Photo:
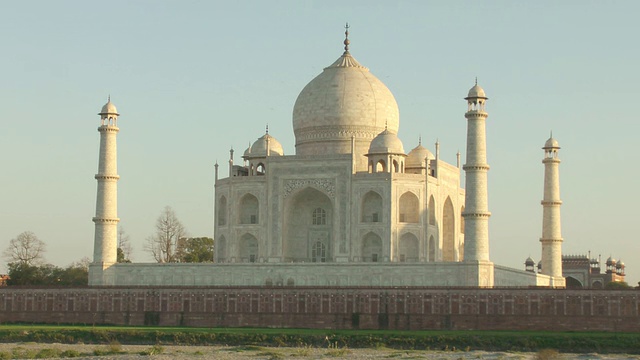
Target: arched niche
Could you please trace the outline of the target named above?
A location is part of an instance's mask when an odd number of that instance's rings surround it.
[[[435,200],[433,195],[430,196],[427,212],[428,210],[428,219],[429,225],[431,225],[435,226],[436,224],[436,209]]]
[[[583,284],[577,279],[573,277],[569,276],[567,277],[566,278],[566,288],[570,289],[574,289],[583,288]]]
[[[226,225],[227,221],[227,200],[225,196],[221,196],[218,201],[217,208],[217,218],[218,226],[222,226]]]
[[[239,206],[239,224],[259,224],[259,202],[257,198],[253,195],[248,193],[243,196],[240,201]]]
[[[246,233],[241,237],[239,247],[239,257],[241,262],[256,262],[258,258],[259,248],[257,239],[253,235]]]
[[[362,262],[377,262],[381,261],[382,257],[382,241],[380,237],[376,233],[370,232],[363,237],[362,242]]]
[[[428,262],[432,262],[436,261],[436,243],[435,239],[433,235],[432,234],[429,238],[428,245]]]
[[[401,236],[399,241],[398,252],[398,261],[403,262],[415,262],[419,261],[419,245],[418,238],[412,233],[406,233]]]
[[[226,240],[224,236],[220,236],[216,241],[215,246],[215,256],[218,262],[226,262],[227,255],[226,253],[227,249],[227,245]]]
[[[443,219],[442,223],[443,237],[443,261],[455,261],[455,214],[453,205],[450,197],[447,197],[443,209]]]
[[[400,197],[398,211],[399,209],[399,217],[398,222],[403,223],[418,223],[420,214],[419,207],[419,202],[418,198],[414,193],[410,192],[406,192]]]
[[[320,242],[325,246],[325,261],[330,262],[332,249],[331,236],[334,226],[333,205],[329,197],[322,192],[312,187],[307,187],[290,195],[285,202],[285,213],[283,247],[283,253],[285,261],[302,262],[311,262],[314,254],[312,254],[313,246]]]
[[[376,222],[381,222],[382,212],[382,198],[380,194],[374,191],[369,191],[364,195],[362,199],[361,214],[361,221],[365,223]]]

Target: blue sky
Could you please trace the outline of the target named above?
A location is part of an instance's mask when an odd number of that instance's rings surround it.
[[[146,237],[153,233],[155,219],[166,205],[172,206],[192,236],[213,236],[213,163],[221,163],[221,176],[226,176],[229,147],[242,151],[264,132],[266,123],[289,155],[295,153],[291,117],[293,105],[301,88],[342,54],[343,25],[350,22],[351,54],[390,88],[400,107],[400,136],[407,150],[417,145],[419,133],[430,150],[439,138],[443,160],[455,163],[455,152],[465,150],[465,96],[476,75],[489,96],[487,128],[488,142],[491,257],[495,263],[521,268],[526,256],[540,259],[541,209],[543,170],[541,149],[551,130],[560,143],[564,253],[612,255],[626,262],[631,285],[640,280],[639,246],[633,211],[640,196],[637,184],[640,171],[633,160],[640,151],[636,106],[638,93],[640,53],[638,45],[640,2],[552,1],[523,2],[509,1],[462,2],[402,1],[283,1],[261,2],[169,1],[17,1],[1,3],[0,103],[2,107],[0,139],[0,249],[22,231],[31,230],[48,244],[47,261],[62,266],[92,254],[96,182],[99,112],[109,93],[122,115],[119,122],[119,217],[133,244],[135,262],[151,259],[142,249]]]

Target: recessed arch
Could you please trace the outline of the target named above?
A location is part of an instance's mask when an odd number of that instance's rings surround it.
[[[325,247],[325,261],[331,262],[332,247],[331,238],[334,218],[332,201],[326,194],[312,187],[307,187],[287,196],[285,203],[285,214],[286,222],[283,229],[283,254],[286,262],[312,262],[312,248],[317,242],[321,242]]]
[[[362,260],[365,262],[380,262],[382,255],[382,241],[380,237],[376,234],[372,232],[368,232],[363,238],[362,243]]]
[[[227,245],[225,237],[221,235],[217,240],[215,244],[215,255],[218,262],[225,262],[227,257]]]
[[[242,262],[257,262],[259,250],[258,240],[252,234],[246,233],[241,237],[239,249],[239,257]]]
[[[433,262],[436,260],[436,244],[435,239],[433,235],[431,235],[429,239],[428,246],[428,261]]]
[[[583,284],[577,279],[571,276],[567,276],[569,277],[566,277],[566,288],[574,289],[579,288],[583,288]]]
[[[239,224],[259,224],[259,202],[256,196],[248,193],[241,198],[239,206]]]
[[[464,230],[465,224],[464,217],[463,215],[465,210],[465,206],[464,205],[461,207],[460,214],[460,233],[463,234],[465,233],[465,228]]]
[[[399,243],[398,252],[398,261],[403,262],[417,262],[419,259],[419,245],[418,238],[412,233],[406,233],[401,236]]]
[[[227,219],[227,200],[225,196],[221,196],[218,201],[217,208],[218,226],[222,226],[226,225]]]
[[[266,166],[262,163],[258,163],[256,166],[256,175],[265,175],[266,173]]]
[[[387,170],[386,164],[384,160],[379,160],[376,164],[376,171],[374,172],[378,173],[382,172],[386,172]]]
[[[418,198],[414,193],[410,192],[406,192],[399,198],[399,217],[398,222],[403,223],[418,223],[420,211],[419,210],[419,202]]]
[[[397,160],[394,159],[392,163],[393,165],[393,172],[397,173],[401,172],[400,170],[400,166]]]
[[[427,212],[428,210],[429,225],[436,225],[436,211],[435,200],[433,195],[430,196]]]
[[[364,195],[362,199],[361,214],[361,221],[366,223],[373,222],[381,222],[382,212],[382,198],[380,194],[374,191],[369,191]]]
[[[455,261],[455,221],[454,208],[450,197],[447,197],[443,209],[443,219],[442,223],[443,237],[443,261]]]

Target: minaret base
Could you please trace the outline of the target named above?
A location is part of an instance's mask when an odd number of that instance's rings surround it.
[[[116,285],[115,272],[115,264],[97,263],[89,263],[88,286],[112,286]]]
[[[494,264],[489,261],[483,261],[477,260],[475,261],[469,261],[459,262],[460,266],[464,266],[465,270],[464,280],[465,280],[464,286],[472,287],[489,288],[494,287]]]

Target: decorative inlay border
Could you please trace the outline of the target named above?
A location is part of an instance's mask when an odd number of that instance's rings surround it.
[[[284,184],[284,198],[294,191],[305,187],[310,186],[317,188],[324,191],[328,195],[333,198],[335,195],[335,181],[332,179],[293,179],[289,180],[286,180]]]
[[[103,218],[93,217],[92,220],[95,223],[112,224],[116,224],[121,220],[118,218]]]

